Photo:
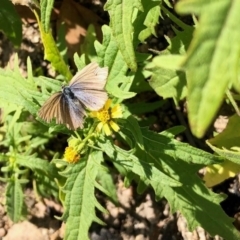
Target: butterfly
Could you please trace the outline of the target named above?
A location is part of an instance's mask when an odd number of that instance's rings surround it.
[[[90,63],[77,73],[71,80],[68,86],[63,86],[62,90],[52,95],[43,105],[40,109],[38,113],[39,117],[45,121],[49,123],[54,117],[57,124],[64,124],[70,129],[75,131],[78,127],[83,128],[84,118],[87,115],[85,109],[88,109],[92,111],[97,111],[103,107],[108,97],[106,92],[104,88],[108,74],[108,67],[101,68],[97,63]]]

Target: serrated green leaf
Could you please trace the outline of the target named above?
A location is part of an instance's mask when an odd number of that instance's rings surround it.
[[[78,56],[78,53],[75,53],[73,57],[74,57],[74,62],[76,65],[78,69],[81,69],[86,65],[85,61],[83,61],[81,57]]]
[[[158,157],[164,156],[163,159],[166,157],[167,162],[172,160],[169,158],[179,159],[176,163],[181,165],[180,160],[188,164],[193,163],[199,165],[195,168],[194,166],[189,166],[189,169],[194,168],[193,171],[195,171],[206,165],[217,163],[221,163],[222,159],[216,156],[199,149],[193,147],[188,144],[178,141],[173,138],[168,137],[165,133],[161,134],[158,134],[148,130],[146,128],[142,128],[142,133],[144,140],[144,146],[147,147],[148,151],[158,152],[155,154],[160,154]],[[181,166],[178,166],[179,170],[175,169],[176,172],[181,172]],[[180,173],[176,175],[181,175]]]
[[[94,42],[97,41],[97,38],[94,25],[90,24],[87,30],[86,36],[85,36],[83,44],[81,46],[81,53],[84,53],[85,61],[85,63],[93,62],[97,62],[97,56],[96,51],[94,47]]]
[[[187,49],[188,49],[192,39],[194,30],[195,28],[194,26],[190,26],[186,24],[183,22],[171,12],[166,8],[163,5],[161,8],[166,15],[167,16],[179,27],[182,29],[180,30],[179,30],[173,26],[172,27],[173,32],[174,30],[175,36],[171,38],[170,38],[167,36],[165,36],[166,39],[169,44],[169,45],[165,51],[163,52],[168,52],[172,54],[178,54],[182,55],[186,53]],[[170,66],[172,65],[170,61],[168,63]],[[167,67],[167,63],[166,65],[166,69],[170,67]]]
[[[143,65],[139,65],[137,72],[135,74],[132,85],[130,90],[134,92],[141,93],[141,92],[152,91],[152,89],[149,84],[146,80],[147,79],[151,76],[151,72],[146,69],[146,65],[148,65],[144,63]]]
[[[41,22],[43,26],[44,32],[47,33],[49,32],[50,22],[51,13],[53,8],[54,0],[41,0],[40,2],[41,18]]]
[[[6,204],[8,216],[10,217],[13,222],[17,222],[21,219],[23,208],[23,200],[24,202],[22,187],[18,181],[16,180],[12,180],[7,184],[6,189]]]
[[[112,0],[108,0],[104,7],[105,9],[109,11],[110,17],[110,25],[112,28],[114,37],[117,42],[117,45],[123,55],[124,59],[128,66],[132,71],[136,72],[137,68],[136,60],[135,55],[133,43],[133,37],[132,33],[133,33],[132,19],[134,10],[137,9],[143,11],[143,8],[140,0],[134,0],[130,1],[126,0],[118,0],[116,1]]]
[[[96,217],[95,212],[95,207],[97,204],[94,194],[95,185],[95,181],[98,171],[99,166],[102,160],[102,152],[91,152],[87,159],[81,159],[80,162],[69,167],[63,174],[67,179],[66,183],[63,189],[64,192],[66,192],[65,205],[66,210],[64,214],[63,219],[67,219],[65,237],[64,239],[69,240],[75,239],[78,240],[84,240],[89,239],[88,234],[89,228],[94,220],[100,222],[102,221]]]
[[[167,48],[169,52],[170,52],[173,54],[178,54],[182,55],[186,53],[187,49],[188,49],[193,36],[194,28],[190,26],[186,25],[183,25],[183,31],[180,31],[174,27],[172,27],[175,34],[175,36],[174,37],[170,39],[170,38],[166,36],[166,38],[169,44],[168,48]]]
[[[69,62],[68,61],[68,54],[67,50],[68,52],[67,44],[65,39],[66,33],[66,27],[64,22],[63,22],[59,25],[57,33],[57,40],[56,44],[61,56],[62,56],[65,63]]]
[[[154,68],[150,69],[152,70],[152,76],[149,82],[150,86],[155,90],[157,94],[163,97],[164,99],[169,98],[173,98],[176,105],[177,105],[179,101],[185,98],[187,94],[186,79],[185,73],[181,71],[172,70],[168,69],[154,67]]]
[[[18,107],[15,112],[12,118],[10,124],[9,122],[8,131],[11,131],[12,128],[16,123],[20,116],[22,111],[22,107]]]
[[[128,89],[125,91],[120,88],[122,84],[131,84],[133,80],[131,77],[126,76],[126,75],[128,68],[125,62],[121,53],[118,48],[115,40],[113,36],[112,35],[111,30],[108,26],[104,25],[102,28],[103,34],[103,41],[102,45],[97,42],[95,42],[95,47],[99,58],[99,62],[101,66],[108,66],[109,68],[109,73],[107,82],[106,87],[106,89],[110,95],[114,96],[119,99],[122,100],[127,98],[131,98],[136,95],[135,93],[131,92],[130,93]]]
[[[152,55],[143,53],[140,53],[136,52],[136,54],[138,66],[137,73],[136,71],[133,75],[133,72],[131,72],[133,79],[131,83],[131,86],[130,90],[138,93],[152,90],[150,86],[149,85],[148,81],[146,81],[151,75],[150,70],[149,72],[146,68],[146,66],[152,58]]]
[[[38,108],[39,108],[38,104],[34,101],[33,100],[33,96],[39,96],[41,95],[39,91],[38,92],[37,87],[31,80],[25,79],[17,72],[12,72],[14,71],[8,70],[0,69],[0,104],[3,108],[6,104],[11,103],[9,104],[14,104],[17,106],[21,106],[28,110],[30,113],[35,114]]]
[[[135,147],[137,146],[140,148],[138,149],[144,150],[144,145],[143,140],[142,133],[137,121],[133,116],[129,116],[126,120],[126,123],[124,123],[128,126],[127,127],[131,132],[134,137],[135,141],[133,142],[136,144]]]
[[[63,82],[58,80],[45,77],[41,76],[37,78],[34,78],[35,82],[40,86],[41,86],[42,93],[41,93],[34,95],[34,99],[42,105],[52,94],[57,92],[61,90],[61,86],[63,85]],[[50,89],[50,93],[49,91]]]
[[[235,151],[234,149],[230,150],[222,148],[223,149],[214,146],[210,144],[207,141],[207,143],[211,149],[219,155],[229,160],[238,164],[240,163],[240,155],[239,151]]]
[[[113,162],[115,162],[122,166],[122,167],[126,169],[124,170],[131,175],[133,173],[140,177],[146,184],[147,185],[152,184],[159,185],[163,184],[164,185],[166,184],[172,186],[179,186],[180,183],[157,169],[157,168],[147,162],[143,161],[141,161],[136,157],[133,155],[133,151],[126,151],[118,147],[113,145],[109,140],[103,140],[98,142],[98,144],[107,155],[111,158]]]
[[[240,1],[229,1],[223,0],[219,1],[197,0],[195,1],[181,1],[177,4],[176,8],[179,13],[194,13],[199,15],[199,23],[194,34],[194,37],[187,52],[186,59],[182,66],[186,69],[188,82],[188,114],[192,132],[198,137],[202,137],[211,123],[219,108],[223,100],[227,87],[238,78],[238,71],[240,51],[240,45],[235,43],[234,48],[229,42],[229,38],[233,42],[240,42],[240,35],[238,21],[240,17],[238,9],[240,9]]]
[[[213,193],[205,187],[201,179],[197,175],[197,170],[206,165],[216,163],[221,159],[213,155],[192,147],[187,144],[182,143],[170,138],[143,129],[143,135],[145,142],[145,149],[148,154],[148,158],[157,165],[157,161],[160,161],[164,172],[168,172],[168,174],[183,183],[181,187],[173,187],[163,184],[159,185],[151,184],[155,191],[157,199],[164,197],[166,197],[171,207],[172,212],[179,211],[186,217],[190,231],[193,231],[197,226],[201,226],[212,235],[218,234],[227,239],[236,239],[237,233],[236,229],[232,226],[232,219],[226,215],[219,204],[223,199],[220,195]],[[224,224],[224,228],[220,229],[222,224]]]
[[[22,24],[20,18],[15,9],[14,6],[11,1],[7,0],[1,0],[0,17],[0,30],[2,30],[13,43],[16,46],[20,46],[22,38]]]
[[[61,86],[62,86],[64,82],[59,80],[46,77],[42,76],[39,77],[35,78],[34,77],[34,82],[35,81],[37,85],[41,86],[42,90],[43,93],[48,92],[47,89],[52,91],[50,92],[53,93],[61,90]]]
[[[49,163],[48,161],[38,158],[32,156],[16,155],[16,163],[21,166],[23,166],[29,168],[34,172],[36,171],[37,172],[44,173],[48,176],[49,176],[53,177],[51,178],[58,177],[57,170],[54,166],[54,165]]]
[[[118,199],[116,191],[116,186],[114,185],[113,178],[111,174],[107,169],[99,168],[98,172],[98,176],[97,178],[99,182],[102,186],[104,189],[104,191],[100,190],[106,194],[110,199],[113,203],[117,205],[118,203]]]
[[[44,58],[49,61],[50,61],[53,67],[68,80],[69,82],[72,77],[72,75],[68,67],[65,63],[63,59],[60,54],[52,35],[50,31],[46,33],[39,19],[38,14],[34,11],[39,27],[40,32],[42,41],[44,46]]]
[[[201,226],[212,236],[219,235],[227,240],[239,240],[239,233],[232,224],[233,220],[225,214],[221,207],[219,203],[225,199],[220,195],[215,194],[205,187],[203,183],[198,180],[197,182],[195,177],[189,176],[188,184],[181,188],[177,188],[171,189],[168,187],[164,188],[162,194],[166,197],[169,202],[170,206],[172,212],[180,211],[184,215],[187,220],[189,230],[193,231],[196,227]]]
[[[39,195],[43,197],[48,197],[54,196],[56,200],[57,199],[59,198],[58,193],[59,195],[59,189],[55,181],[53,181],[53,177],[51,178],[50,178],[43,174],[36,171],[34,173],[34,181],[37,183],[34,185],[38,194]],[[59,181],[63,179],[63,177],[60,178],[59,176],[54,179],[57,179]]]
[[[162,1],[160,0],[156,1],[142,1],[143,8],[143,12],[139,17],[144,19],[143,23],[146,28],[139,33],[139,40],[142,42],[146,39],[152,34],[155,36],[156,36],[155,27],[158,23],[159,22],[160,10],[160,5]]]
[[[187,144],[177,141],[164,135],[159,134],[149,131],[145,129],[142,129],[143,139],[144,137],[145,154],[142,154],[141,159],[148,163],[148,164],[152,164],[160,170],[163,173],[176,180],[183,184],[188,184],[188,180],[190,175],[195,175],[197,179],[196,172],[205,165],[217,163],[221,162],[219,158],[213,155],[192,147]],[[161,196],[161,192],[164,184],[156,184],[155,182],[151,182],[152,187],[155,189],[157,195]]]

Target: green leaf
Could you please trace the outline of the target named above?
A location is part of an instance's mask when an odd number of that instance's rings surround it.
[[[85,60],[84,62],[82,55],[83,57],[83,53],[80,58],[76,52],[73,57],[74,57],[74,62],[79,70],[80,69],[81,69],[85,67],[86,65]]]
[[[43,174],[36,171],[35,173],[34,171],[34,176],[33,176],[35,183],[36,181],[35,188],[36,186],[35,190],[37,191],[37,194],[43,197],[51,198],[53,195],[57,200],[59,197],[59,188],[58,188],[56,183],[54,180],[54,178],[54,177],[50,178]],[[59,181],[62,179],[58,176],[59,177],[55,177],[56,180],[57,179]]]
[[[238,68],[239,64],[240,44],[229,45],[229,38],[233,42],[240,42],[240,35],[238,21],[240,18],[239,12],[240,6],[240,1],[229,1],[223,0],[219,1],[197,0],[195,1],[181,1],[177,4],[176,9],[179,13],[187,14],[192,13],[199,15],[199,22],[195,32],[194,37],[187,52],[187,55],[183,66],[186,70],[188,82],[188,110],[190,125],[193,133],[198,137],[202,137],[211,123],[219,108],[224,98],[225,92],[228,86],[238,78]]]
[[[34,100],[35,98],[41,105],[54,93],[61,90],[61,86],[63,85],[63,82],[58,80],[45,77],[41,76],[37,78],[34,78],[35,82],[40,86],[42,91],[41,95],[38,95],[34,96]],[[49,91],[50,89],[50,93]]]
[[[163,101],[154,101],[156,102],[151,102],[147,103],[143,102],[137,103],[127,104],[128,111],[132,113],[133,114],[137,114],[137,115],[145,113],[152,112],[157,109],[163,106],[165,102]]]
[[[102,28],[103,34],[103,41],[102,45],[96,41],[95,44],[96,51],[99,58],[99,62],[101,66],[109,66],[109,73],[107,82],[106,89],[110,95],[112,95],[121,100],[128,98],[131,98],[137,94],[128,91],[129,89],[133,80],[131,76],[126,76],[128,67],[124,60],[122,55],[117,46],[115,39],[112,35],[111,30],[108,26],[104,25]],[[121,86],[126,84],[130,85],[128,88],[122,89]]]
[[[186,53],[187,49],[188,49],[192,39],[194,30],[195,28],[194,26],[190,26],[181,21],[180,19],[173,14],[166,8],[163,5],[161,8],[166,15],[168,17],[180,28],[182,29],[180,30],[179,30],[172,25],[172,30],[174,31],[175,35],[174,37],[170,38],[167,36],[165,36],[166,40],[168,41],[169,45],[165,51],[163,52],[167,52],[173,54],[178,54],[182,55]],[[172,65],[170,61],[169,60],[168,65]],[[169,68],[167,65],[166,68]]]
[[[27,78],[33,82],[33,77],[32,66],[30,57],[27,57]]]
[[[168,17],[183,30],[180,31],[173,27],[173,29],[176,35],[171,39],[166,36],[169,45],[167,49],[161,55],[154,58],[152,63],[149,63],[146,67],[152,74],[151,80],[149,82],[150,86],[161,96],[164,98],[173,98],[176,105],[181,99],[186,97],[187,92],[186,81],[186,77],[184,72],[177,70],[181,70],[181,64],[185,58],[178,54],[185,54],[191,40],[194,28],[185,24],[181,21],[163,6],[160,7]]]
[[[155,90],[157,94],[163,97],[164,99],[169,98],[173,98],[176,105],[181,100],[185,98],[187,94],[186,79],[185,73],[181,71],[171,70],[162,68],[154,67],[150,70],[152,70],[152,76],[149,82],[150,86]]]
[[[177,106],[179,101],[185,98],[187,94],[187,90],[186,75],[181,69],[181,65],[184,59],[185,58],[179,54],[185,54],[186,49],[189,45],[193,30],[193,28],[188,26],[180,21],[172,14],[166,9],[162,7],[168,16],[181,27],[182,27],[183,31],[179,31],[173,27],[173,29],[176,34],[176,36],[171,39],[166,37],[168,41],[169,45],[162,55],[155,57],[152,62],[147,65],[147,69],[152,72],[152,76],[149,82],[150,85],[156,92],[158,94],[164,98],[172,98]]]
[[[229,149],[215,147],[215,146],[211,144],[207,141],[207,143],[211,149],[219,155],[235,163],[240,164],[240,152],[239,148],[236,147],[231,149],[232,150],[227,150]]]
[[[219,162],[219,158],[213,155],[192,147],[187,144],[179,142],[174,139],[169,138],[160,134],[154,133],[144,129],[142,131],[144,139],[147,159],[144,161],[153,162],[158,168],[162,168],[162,171],[169,174],[173,178],[183,184],[179,187],[172,187],[169,185],[161,184],[157,185],[152,182],[151,184],[155,191],[156,197],[158,199],[165,197],[169,202],[172,212],[180,211],[187,219],[189,230],[193,231],[197,226],[201,226],[213,236],[217,234],[227,239],[238,239],[239,237],[237,232],[232,223],[232,219],[226,215],[219,204],[224,198],[212,192],[205,187],[202,181],[197,175],[197,171],[205,165],[207,165]],[[221,227],[223,223],[225,227]]]
[[[44,173],[45,175],[53,178],[58,176],[57,170],[54,165],[49,163],[48,161],[38,158],[34,157],[34,156],[16,155],[16,163],[22,166],[29,168],[34,172]]]
[[[161,131],[161,135],[168,136],[166,137],[174,138],[176,135],[181,133],[185,131],[186,129],[187,128],[181,125],[179,126],[175,126],[166,130],[165,129],[162,133]]]
[[[62,84],[63,86],[63,81],[42,76],[38,76],[40,77],[34,78],[34,82],[35,81],[37,85],[41,86],[42,90],[43,93],[47,93],[47,95],[49,95],[48,90],[51,90],[51,93],[53,93],[57,91],[60,91],[61,89]]]
[[[42,24],[39,19],[38,14],[34,11],[39,27],[40,32],[42,41],[44,46],[44,58],[49,61],[50,61],[53,67],[68,80],[69,82],[72,77],[72,75],[68,67],[65,63],[63,59],[60,54],[56,44],[50,31],[46,33],[42,25]]]
[[[137,121],[133,116],[129,116],[126,121],[125,125],[127,125],[127,127],[131,132],[131,133],[134,137],[135,141],[134,139],[135,147],[137,147],[142,150],[144,150],[144,145],[143,140],[142,133]]]
[[[41,22],[43,26],[44,32],[47,33],[49,32],[50,22],[51,13],[53,8],[54,0],[41,0],[40,2],[41,18]]]
[[[177,186],[181,185],[180,183],[167,175],[160,171],[154,166],[153,165],[148,163],[143,160],[141,161],[136,157],[133,155],[134,151],[127,151],[120,148],[114,145],[108,140],[103,140],[102,138],[102,140],[98,142],[99,148],[100,146],[104,152],[112,159],[113,163],[116,163],[122,166],[132,179],[134,173],[137,177],[138,175],[142,181],[146,182],[146,186],[147,185],[153,184],[157,186],[162,184],[165,185],[165,184],[171,186]]]
[[[166,173],[168,173],[171,177],[176,179],[179,181],[187,183],[189,175],[194,174],[202,167],[206,165],[217,163],[221,163],[221,159],[213,155],[193,147],[188,144],[180,142],[165,134],[159,134],[149,131],[145,128],[141,130],[143,135],[146,154],[144,157],[147,159],[146,161],[154,163],[155,166],[157,166]]]
[[[209,191],[204,185],[202,181],[197,175],[197,171],[201,168],[206,165],[217,163],[221,163],[221,159],[213,155],[192,147],[187,144],[176,141],[171,134],[158,134],[142,128],[142,133],[144,145],[144,150],[139,154],[136,146],[130,146],[132,150],[126,151],[115,146],[108,140],[98,142],[100,146],[112,160],[117,162],[127,170],[128,184],[133,179],[137,180],[135,176],[139,176],[141,181],[139,181],[138,190],[143,191],[147,186],[151,185],[155,191],[157,200],[166,197],[170,205],[173,212],[177,211],[181,211],[187,220],[191,231],[198,226],[202,226],[212,235],[220,234],[224,237],[230,239],[236,239],[237,233],[232,224],[232,220],[223,211],[219,203],[224,199],[222,197]],[[219,231],[219,223],[225,223],[225,228]],[[132,125],[128,127],[130,133],[133,137],[137,134],[132,133]],[[174,179],[178,182],[178,185],[174,185]],[[155,178],[155,176],[158,176],[159,181]],[[139,142],[136,137],[135,142]],[[125,128],[126,135],[128,134]]]
[[[37,89],[37,87],[31,79],[25,79],[21,76],[19,72],[15,71],[14,72],[6,69],[0,69],[0,106],[4,107],[7,104],[14,104],[17,106],[21,106],[23,107],[31,113],[34,115],[39,107],[38,105],[34,100],[33,102],[33,97],[41,96],[41,94]]]
[[[1,0],[0,17],[0,30],[2,30],[13,43],[16,46],[20,46],[22,38],[22,24],[19,16],[16,11],[14,6],[11,1],[7,0]]]
[[[106,190],[105,194],[107,194],[107,195],[114,204],[117,205],[118,203],[118,199],[116,189],[116,187],[113,181],[113,178],[111,174],[107,169],[108,168],[104,169],[101,166],[98,171],[97,179],[101,186]]]
[[[184,57],[180,55],[175,54],[169,55],[166,54],[158,56],[153,59],[152,63],[150,63],[147,67],[151,69],[152,68],[156,66],[160,68],[163,68],[171,70],[181,70],[181,65],[184,60]]]
[[[190,175],[188,179],[188,184],[186,184],[180,188],[171,188],[167,186],[163,188],[161,194],[166,197],[170,205],[171,210],[172,214],[179,210],[187,220],[189,230],[192,231],[199,226],[203,227],[211,236],[219,235],[227,240],[239,240],[239,232],[235,228],[232,223],[233,219],[227,216],[220,206],[220,202],[224,200],[222,196],[214,193],[209,190],[200,180],[201,179],[197,180],[195,176]]]
[[[69,62],[68,61],[68,51],[67,53],[68,49],[67,44],[65,39],[66,33],[66,27],[64,22],[63,22],[59,25],[57,33],[57,40],[56,44],[61,56],[62,56],[65,63]]]
[[[240,164],[240,136],[239,131],[235,130],[240,128],[240,117],[236,114],[229,118],[229,120],[227,126],[224,130],[224,131],[220,133],[215,137],[207,141],[207,143],[211,149],[221,156],[222,156],[231,161],[235,163]]]
[[[152,35],[156,36],[155,27],[159,22],[160,10],[160,5],[162,1],[160,0],[156,1],[142,1],[143,9],[142,15],[141,13],[139,17],[140,18],[144,18],[143,23],[146,28],[139,33],[139,40],[142,42],[146,39],[152,34]]]
[[[7,184],[6,189],[6,203],[8,216],[10,217],[13,222],[17,222],[20,221],[22,215],[23,207],[23,201],[24,201],[22,188],[20,182],[19,184],[18,180],[12,180]]]
[[[226,128],[223,131],[213,138],[210,139],[209,142],[210,143],[215,146],[219,148],[225,148],[230,149],[233,147],[240,147],[240,132],[236,130],[239,129],[240,129],[240,117],[236,114],[229,118]]]
[[[63,174],[67,179],[66,183],[63,190],[66,194],[65,203],[65,212],[63,216],[63,220],[67,220],[66,225],[65,239],[68,240],[76,239],[83,240],[89,239],[88,234],[89,228],[94,220],[95,221],[101,223],[101,220],[96,217],[95,211],[95,207],[99,205],[94,195],[95,185],[95,181],[98,171],[98,169],[103,157],[101,152],[91,152],[87,159],[81,159],[77,164],[71,165],[67,168]]]
[[[113,31],[113,35],[117,43],[117,45],[121,52],[123,56],[125,61],[130,69],[135,72],[137,69],[136,59],[134,50],[133,41],[133,28],[132,23],[133,13],[135,9],[143,11],[143,8],[140,0],[131,0],[133,1],[125,0],[108,0],[104,7],[109,12],[110,16],[110,25]]]
[[[22,108],[20,107],[18,107],[15,112],[11,120],[11,122],[9,122],[7,131],[9,131],[10,132],[12,128],[13,128],[17,121],[20,117],[22,110]]]
[[[86,36],[85,36],[83,44],[81,44],[81,53],[84,53],[85,63],[93,62],[97,62],[97,56],[96,51],[94,47],[94,42],[98,40],[97,39],[94,25],[90,24],[87,30]]]
[[[151,75],[150,71],[146,70],[146,65],[148,65],[144,63],[144,64],[139,65],[137,72],[135,74],[132,85],[130,90],[134,92],[141,93],[141,92],[152,91],[152,89],[149,84],[148,81],[146,81]]]

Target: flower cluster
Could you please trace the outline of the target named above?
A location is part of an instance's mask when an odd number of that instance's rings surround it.
[[[107,136],[111,135],[113,129],[116,132],[118,132],[120,128],[119,127],[115,121],[112,119],[121,118],[122,116],[122,111],[120,105],[118,104],[112,107],[111,106],[112,102],[111,99],[108,99],[103,108],[97,111],[95,111],[91,112],[91,116],[96,118],[100,121],[97,126],[97,131],[100,132],[103,128],[103,130]]]
[[[112,130],[116,132],[118,132],[120,128],[116,122],[114,120],[122,117],[122,110],[119,104],[115,105],[116,106],[111,107],[112,102],[109,98],[103,107],[103,108],[97,111],[94,111],[90,113],[91,117],[96,118],[97,118],[99,122],[98,123],[96,129],[96,131],[100,132],[103,128],[104,133],[108,136],[112,134]],[[91,134],[83,140],[79,142],[79,139],[73,138],[69,141],[69,145],[65,150],[64,154],[64,158],[67,162],[71,163],[75,163],[79,161],[80,159],[80,154],[82,147],[86,144],[87,140],[91,137]]]
[[[73,147],[70,146],[65,148],[64,157],[65,160],[70,163],[75,163],[79,161],[80,160],[80,156]]]

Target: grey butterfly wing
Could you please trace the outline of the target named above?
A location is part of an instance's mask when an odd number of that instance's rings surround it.
[[[57,118],[55,119],[60,123],[64,122],[63,121],[62,118],[60,102],[61,102],[62,93],[60,92],[56,92],[58,93],[53,94],[43,105],[40,109],[38,113],[39,117],[45,121],[49,123],[53,118]]]
[[[106,82],[108,74],[108,68],[106,67],[102,68],[96,63],[91,63],[81,70],[74,76],[69,85],[69,86],[75,97],[77,97],[82,104],[87,108],[94,111],[98,110],[103,107],[108,97],[106,92],[104,89]]]
[[[54,118],[56,119],[56,123],[59,124],[65,124],[69,129],[74,130],[78,128],[79,127],[83,128],[83,121],[85,113],[85,112],[80,102],[76,99],[71,99],[66,97],[61,93],[63,92],[57,92],[48,99],[39,110],[38,114],[40,118],[49,123]]]
[[[64,121],[68,128],[72,130],[75,130],[80,127],[81,128],[83,128],[84,118],[84,117],[86,114],[84,108],[77,98],[72,99],[68,98],[64,98],[62,106],[64,106],[65,110],[64,108],[63,111],[69,114],[67,116],[66,114]]]

